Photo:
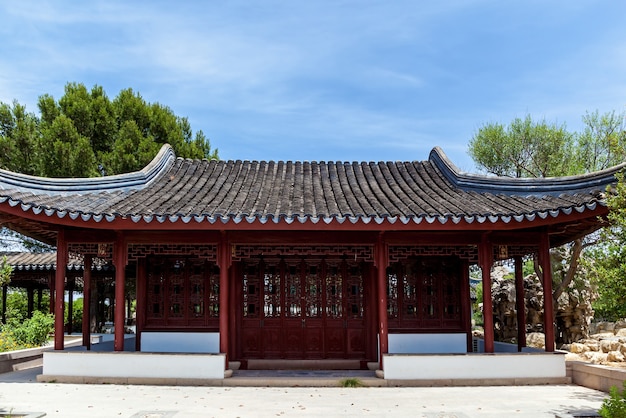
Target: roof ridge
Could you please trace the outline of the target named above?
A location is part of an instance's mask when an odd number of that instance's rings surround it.
[[[22,174],[0,169],[0,189],[11,189],[26,192],[35,192],[53,195],[59,195],[76,193],[126,191],[141,189],[148,185],[169,169],[176,159],[175,153],[169,144],[164,144],[158,153],[148,165],[141,170],[133,172],[109,176],[88,178],[47,178]]]
[[[615,174],[626,168],[626,162],[600,171],[578,175],[558,177],[534,178],[510,178],[469,173],[462,171],[450,161],[440,147],[434,147],[429,156],[429,161],[439,169],[444,177],[456,187],[465,191],[473,191],[479,193],[491,193],[495,190],[501,194],[527,196],[543,196],[548,195],[557,197],[564,192],[577,193],[604,192],[607,185],[617,181]]]

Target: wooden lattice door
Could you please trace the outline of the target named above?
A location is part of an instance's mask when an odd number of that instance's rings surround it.
[[[265,260],[258,262],[249,262],[244,265],[242,279],[241,352],[242,358],[276,358],[299,359],[343,358],[365,358],[366,330],[364,312],[364,294],[362,269],[359,263],[349,264],[340,260],[334,261],[288,259],[284,260]]]

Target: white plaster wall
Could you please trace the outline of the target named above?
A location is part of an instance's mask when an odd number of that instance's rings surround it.
[[[426,354],[467,353],[467,335],[464,333],[431,333],[427,334],[388,334],[388,352],[391,354]]]
[[[565,356],[558,353],[535,354],[530,353],[501,354],[427,355],[404,355],[400,354],[383,356],[384,379],[479,379],[502,378],[529,378],[566,377]]]
[[[141,352],[166,353],[219,353],[219,333],[171,332],[141,332]]]
[[[57,351],[44,353],[43,364],[43,375],[98,377],[126,377],[171,378],[224,379],[225,355],[221,354],[163,354],[112,352],[72,352]]]

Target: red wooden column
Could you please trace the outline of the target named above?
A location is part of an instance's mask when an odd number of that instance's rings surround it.
[[[82,345],[86,347],[87,350],[90,350],[90,340],[91,342],[90,333],[91,332],[90,325],[90,321],[91,317],[90,313],[91,299],[91,273],[92,257],[89,253],[84,255],[83,270],[83,304],[82,327]]]
[[[486,353],[494,353],[494,334],[493,311],[491,287],[491,269],[493,262],[493,251],[491,242],[490,242],[485,234],[482,238],[479,248],[480,261],[482,273],[483,297],[483,309],[484,331],[484,349]]]
[[[549,251],[550,247],[548,234],[544,233],[541,238],[539,252],[539,260],[541,265],[542,275],[542,282],[544,294],[544,322],[545,344],[545,352],[553,352],[555,349],[555,339],[554,314],[552,293],[552,275],[550,255]]]
[[[375,258],[377,270],[377,302],[378,324],[379,348],[379,357],[380,369],[384,371],[383,358],[383,354],[388,354],[388,333],[387,294],[387,283],[388,251],[388,247],[383,238],[383,233],[381,233],[376,243],[375,250]]]
[[[136,351],[141,351],[141,334],[145,324],[146,313],[147,283],[146,271],[147,261],[145,257],[137,259],[136,290],[136,296],[137,300],[136,311]]]
[[[515,277],[516,299],[517,329],[518,351],[521,352],[522,348],[526,346],[526,327],[525,304],[524,284],[523,277],[523,261],[521,256],[514,257],[515,267]]]
[[[68,259],[68,252],[67,243],[65,239],[65,231],[62,229],[57,232],[57,254],[55,278],[55,283],[54,324],[54,329],[55,333],[54,342],[54,346],[55,350],[64,350],[64,290],[67,261]]]
[[[218,265],[220,269],[219,302],[219,319],[220,341],[220,353],[225,354],[225,369],[228,369],[229,359],[228,361],[229,345],[229,341],[230,337],[229,332],[230,314],[231,308],[229,304],[229,273],[232,262],[231,251],[227,235],[225,231],[221,231],[221,238],[218,250]]]
[[[114,318],[114,351],[124,351],[125,309],[125,270],[127,257],[126,244],[123,234],[118,231],[114,248],[113,262],[115,266],[115,295]]]

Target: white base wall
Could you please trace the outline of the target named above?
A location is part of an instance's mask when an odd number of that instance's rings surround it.
[[[516,353],[512,354],[504,353],[497,354],[433,355],[415,355],[391,354],[383,356],[384,379],[410,380],[427,379],[500,379],[523,378],[566,378],[565,356],[560,353]]]
[[[219,333],[211,332],[206,333],[190,332],[147,332],[145,331],[141,333],[141,352],[166,353],[211,353],[215,354],[220,352],[219,344],[220,338]]]
[[[388,352],[391,354],[435,354],[458,353],[467,353],[467,334],[463,333],[408,333],[406,334],[388,334]]]
[[[44,353],[43,362],[43,375],[89,377],[160,378],[201,379],[224,379],[225,363],[225,354],[165,354],[143,353],[113,352],[75,352],[55,351]]]

